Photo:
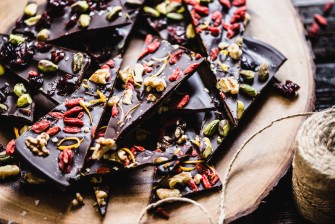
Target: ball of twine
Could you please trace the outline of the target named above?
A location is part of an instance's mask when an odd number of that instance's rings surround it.
[[[316,223],[335,223],[335,107],[315,114],[307,119],[299,130],[296,139],[297,145],[293,162],[293,175],[292,180],[294,196],[298,210],[307,219]]]

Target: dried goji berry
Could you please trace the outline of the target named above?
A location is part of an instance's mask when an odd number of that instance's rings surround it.
[[[112,117],[117,117],[118,115],[118,111],[117,104],[114,104],[112,108]]]
[[[179,50],[171,54],[171,56],[169,60],[169,63],[172,65],[176,63],[181,57],[184,52],[183,50]]]
[[[312,38],[317,38],[320,34],[320,28],[319,26],[315,21],[310,28],[309,27],[308,32],[309,36],[314,37]]]
[[[194,148],[191,153],[192,158],[193,157],[198,156],[198,154],[196,150]]]
[[[161,207],[157,207],[154,211],[154,213],[155,213],[161,217],[165,219],[169,219],[170,215],[168,212]]]
[[[207,26],[207,28],[206,29],[211,32],[211,35],[216,37],[217,36],[219,35],[220,31],[221,30],[217,27],[211,26]]]
[[[78,133],[81,131],[81,128],[72,126],[66,126],[63,128],[63,132],[69,133],[73,134]]]
[[[189,5],[192,5],[193,6],[198,4],[199,3],[195,0],[185,0],[185,3]]]
[[[50,116],[57,119],[62,119],[63,117],[63,113],[59,112],[49,112],[49,116]]]
[[[224,93],[222,92],[220,92],[220,96],[223,101],[226,97]]]
[[[211,61],[215,61],[217,58],[219,50],[218,48],[213,48],[210,53],[210,59]]]
[[[148,65],[149,64],[144,63],[143,66],[146,73],[148,73],[152,72],[153,68]]]
[[[73,99],[67,100],[65,104],[66,107],[71,108],[75,106],[79,106],[79,102],[84,99],[82,98],[75,98]]]
[[[133,90],[134,88],[134,82],[133,78],[129,78],[127,81],[125,88],[125,89],[129,89]]]
[[[178,104],[177,107],[177,109],[181,109],[185,107],[185,106],[189,101],[190,97],[187,93]]]
[[[234,32],[235,31],[229,28],[227,31],[227,38],[230,39],[232,38],[237,34]]]
[[[222,26],[225,30],[229,30],[230,29],[230,25],[224,22],[222,22]]]
[[[134,148],[138,151],[142,152],[146,149],[144,147],[135,145],[132,147]]]
[[[202,180],[201,178],[204,187],[205,189],[209,189],[213,187],[212,186],[208,179],[208,177],[204,174],[202,174]]]
[[[29,77],[36,77],[40,75],[36,72],[36,71],[30,70],[28,73]]]
[[[95,138],[95,137],[97,126],[93,126],[92,130],[91,131],[91,135],[92,139]]]
[[[198,188],[193,179],[192,179],[187,183],[189,184],[187,184],[190,189],[194,192],[197,192],[198,190]]]
[[[81,121],[84,115],[84,112],[80,112],[77,116],[76,118],[79,119],[81,119]]]
[[[59,167],[62,173],[70,173],[72,165],[73,158],[73,154],[71,150],[70,149],[66,149],[66,150],[61,151],[59,155]]]
[[[240,23],[234,23],[236,24],[232,24],[230,27],[230,29],[231,29],[235,32],[239,32],[240,28]]]
[[[144,42],[145,45],[150,44],[148,43],[152,42],[153,38],[153,35],[149,34],[147,34]]]
[[[198,14],[205,15],[209,15],[209,8],[206,6],[202,6],[198,4],[196,4],[195,6],[194,4],[194,9]]]
[[[200,20],[201,18],[201,17],[194,9],[193,11],[192,9],[191,14],[196,20]]]
[[[114,68],[115,66],[115,62],[111,59],[107,61],[106,64],[107,65],[111,68]]]
[[[314,16],[314,20],[321,26],[327,26],[327,20],[326,18],[319,14],[315,14]]]
[[[13,138],[7,145],[5,150],[7,155],[13,155],[15,150],[15,141]]]
[[[43,132],[49,128],[50,126],[50,121],[46,120],[42,120],[38,122],[37,122],[32,126],[31,130],[38,134],[42,133]]]
[[[159,47],[161,42],[158,40],[154,40],[154,41],[147,45],[146,49],[140,54],[139,58],[141,58],[148,54],[149,53],[154,53]]]
[[[219,26],[221,24],[222,20],[222,16],[221,12],[218,11],[214,11],[211,18],[213,21],[213,25],[215,26]]]
[[[197,53],[195,56],[195,57],[197,60],[201,58],[203,56],[201,54]]]
[[[102,128],[98,130],[98,132],[97,130],[95,134],[97,138],[104,137],[106,130],[106,128]]]
[[[239,7],[242,6],[246,5],[246,0],[233,0],[232,5]]]
[[[185,69],[184,74],[185,75],[187,75],[194,71],[199,65],[201,63],[195,63],[193,64],[192,64]]]
[[[231,8],[231,4],[229,0],[219,0],[221,5],[227,9],[230,9]]]
[[[72,118],[64,117],[64,119],[63,120],[66,125],[74,126],[78,126],[80,127],[84,126],[84,122],[80,119],[76,118]]]
[[[97,173],[101,174],[106,173],[112,172],[110,171],[112,170],[108,167],[101,167],[97,169],[96,172]]]
[[[217,174],[210,180],[210,183],[213,187],[219,180],[219,176]]]
[[[72,108],[64,113],[63,117],[66,117],[75,116],[84,109],[80,106],[76,106]]]
[[[171,82],[175,81],[179,78],[182,73],[182,70],[180,68],[176,68],[169,77],[169,81],[171,81]]]
[[[60,127],[59,126],[55,126],[53,127],[49,129],[48,129],[46,133],[50,136],[52,136],[56,134],[60,131]]]
[[[323,14],[326,16],[330,15],[330,14],[332,10],[334,5],[333,1],[329,1],[328,3],[324,5],[323,10]]]
[[[109,66],[105,64],[106,65],[102,65],[101,68],[102,69],[110,69],[110,67]]]

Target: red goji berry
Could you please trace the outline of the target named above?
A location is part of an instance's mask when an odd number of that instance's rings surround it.
[[[175,81],[181,76],[182,72],[183,71],[179,68],[176,68],[169,77],[169,81],[173,82],[174,81]]]
[[[321,26],[327,26],[327,20],[326,18],[319,14],[315,14],[314,16],[314,20]]]
[[[66,117],[75,116],[84,109],[80,106],[76,106],[72,108],[64,113],[63,117]]]
[[[15,141],[13,138],[7,145],[5,150],[7,155],[13,155],[15,150]]]
[[[66,126],[63,128],[63,132],[69,133],[73,134],[78,133],[81,131],[81,128],[72,126]]]
[[[144,63],[143,66],[146,73],[148,73],[152,72],[153,68],[148,65],[149,64]]]
[[[229,28],[227,31],[227,38],[230,39],[232,38],[237,34],[234,32],[235,31]]]
[[[202,55],[198,53],[195,55],[195,57],[197,60],[203,57],[202,56]]]
[[[308,32],[309,36],[314,37],[312,38],[317,38],[320,34],[320,28],[319,26],[315,21],[310,28],[309,27]]]
[[[331,12],[333,8],[334,4],[334,2],[332,1],[330,1],[324,5],[323,10],[323,14],[326,16],[330,15]]]
[[[48,115],[54,118],[58,119],[62,119],[63,117],[63,113],[59,112],[49,112],[49,114]]]
[[[231,8],[231,4],[229,0],[219,0],[221,5],[227,9],[230,9]]]
[[[219,50],[218,48],[213,48],[210,53],[210,59],[211,61],[215,61],[217,58]]]
[[[68,100],[67,100],[65,104],[66,107],[71,108],[75,106],[79,106],[80,105],[79,102],[84,99],[82,98],[76,98]]]
[[[38,77],[39,75],[36,71],[30,70],[28,73],[29,77]]]
[[[198,14],[205,15],[209,15],[209,8],[206,6],[202,6],[198,4],[196,4],[195,6],[194,4],[194,9]]]
[[[144,147],[135,145],[132,147],[134,148],[138,151],[142,152],[146,149]]]
[[[222,14],[218,11],[214,11],[211,18],[213,21],[213,25],[215,26],[219,26],[221,24],[222,20]]]
[[[203,174],[202,175],[202,180],[201,178],[204,187],[205,189],[209,189],[213,187],[212,186],[208,179],[207,175]]]
[[[194,9],[193,11],[192,9],[191,14],[196,20],[200,20],[201,18],[201,17]]]
[[[219,35],[220,31],[220,29],[218,27],[208,26],[206,29],[211,32],[211,35],[215,37]]]
[[[95,134],[97,138],[104,137],[106,131],[105,127],[104,129],[99,129]]]
[[[186,4],[194,6],[198,4],[199,3],[195,0],[185,0],[185,2]]]
[[[187,183],[189,184],[187,184],[190,189],[194,192],[197,192],[198,190],[198,188],[193,179],[192,179]]]
[[[168,212],[161,207],[157,207],[154,212],[155,213],[161,217],[165,219],[169,219],[170,215]]]
[[[37,122],[32,126],[31,130],[38,134],[42,133],[43,132],[49,128],[50,126],[50,121],[46,120],[42,120],[38,122]]]
[[[134,88],[134,82],[133,78],[129,78],[126,84],[125,89],[129,89],[133,90]]]
[[[84,122],[80,119],[76,118],[72,118],[64,117],[64,119],[63,120],[66,125],[74,126],[78,126],[80,127],[84,126]]]
[[[84,112],[80,112],[77,116],[76,118],[78,119],[82,119],[84,115]]]
[[[149,34],[147,34],[144,42],[145,45],[150,44],[148,43],[152,42],[153,38],[153,35]]]
[[[53,127],[49,129],[48,129],[46,133],[50,136],[52,136],[56,134],[60,131],[60,127],[59,126],[55,126]]]
[[[227,31],[230,29],[230,25],[224,22],[222,22],[222,26],[224,30],[225,29]]]
[[[185,69],[184,74],[185,75],[187,75],[194,71],[199,65],[201,63],[195,63],[193,64],[192,64]]]
[[[92,139],[95,138],[95,137],[97,126],[93,126],[91,131],[91,135]]]
[[[101,174],[106,173],[112,172],[110,171],[112,170],[108,167],[101,167],[97,169],[96,172],[97,173]]]
[[[219,176],[217,174],[210,180],[210,183],[213,187],[219,180]]]
[[[117,104],[114,104],[112,108],[112,117],[117,117],[118,115],[118,111]]]
[[[106,64],[107,65],[111,68],[114,68],[115,66],[115,62],[111,59],[107,61]]]
[[[193,157],[198,156],[198,154],[196,150],[194,148],[191,153],[192,158]]]
[[[146,49],[140,54],[139,59],[142,58],[149,53],[154,53],[159,47],[161,43],[159,40],[154,40],[154,41],[147,45]]]
[[[177,109],[181,109],[185,107],[185,106],[189,101],[190,97],[187,93],[178,104],[177,107]]]
[[[72,150],[68,149],[61,151],[59,155],[59,169],[60,169],[62,173],[70,173],[72,165],[73,157],[73,155]]]
[[[172,65],[176,63],[181,57],[184,52],[183,50],[179,50],[171,54],[171,56],[169,60],[169,63]]]
[[[243,6],[246,5],[246,0],[233,0],[232,5],[236,6],[237,7]]]
[[[222,92],[220,92],[220,96],[223,101],[226,97],[224,93]]]
[[[101,68],[102,69],[110,69],[108,65],[104,64],[106,65],[102,65]]]

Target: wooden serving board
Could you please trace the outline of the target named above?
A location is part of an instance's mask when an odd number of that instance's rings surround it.
[[[300,85],[299,97],[295,100],[288,100],[269,92],[263,95],[240,126],[238,131],[226,145],[225,149],[217,153],[214,165],[217,169],[222,179],[227,170],[227,165],[231,160],[234,154],[247,138],[273,120],[288,115],[313,110],[314,104],[314,66],[309,47],[305,40],[304,31],[298,16],[290,0],[273,0],[269,1],[253,0],[248,0],[248,11],[252,17],[247,34],[272,45],[281,51],[289,59],[275,76],[281,80],[290,79]],[[0,184],[0,222],[12,221],[22,223],[135,223],[142,209],[148,204],[151,188],[151,178],[153,169],[149,167],[134,172],[125,177],[120,177],[112,187],[110,203],[106,217],[102,219],[93,207],[94,201],[90,193],[84,194],[85,204],[82,208],[74,210],[70,209],[70,204],[74,194],[56,193],[49,193],[47,188],[44,192],[24,191],[17,182],[5,183]],[[295,135],[304,118],[297,118],[282,122],[265,131],[248,144],[238,158],[233,168],[226,192],[226,209],[228,222],[250,213],[256,209],[261,201],[273,188],[291,165]],[[199,209],[187,204],[175,203],[167,208],[172,212],[169,222],[174,223],[207,223],[208,220]],[[9,26],[21,15],[26,1],[1,0],[0,31],[6,32]],[[219,214],[220,192],[214,192],[201,195],[193,198],[207,208],[214,221],[218,221]],[[147,214],[142,221],[166,223],[162,220]],[[4,135],[0,134],[0,142],[6,141]],[[4,133],[4,127],[0,125],[0,131]],[[40,200],[38,206],[34,205],[36,200]]]

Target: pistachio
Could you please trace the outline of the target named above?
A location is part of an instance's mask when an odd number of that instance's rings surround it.
[[[169,13],[165,16],[167,16],[167,18],[174,20],[183,20],[184,18],[183,14],[175,13]]]
[[[193,26],[191,23],[187,26],[186,31],[186,35],[187,39],[191,39],[195,37],[195,31]]]
[[[243,102],[238,100],[237,103],[237,118],[239,119],[243,116],[244,110],[244,103]]]
[[[87,28],[89,25],[91,21],[91,17],[87,14],[82,14],[81,16],[80,14],[79,21],[79,26],[82,28]]]
[[[200,146],[201,148],[205,148],[204,149],[202,153],[202,157],[206,159],[207,158],[213,153],[213,149],[210,141],[209,138],[205,137],[205,139],[204,137]]]
[[[157,196],[161,199],[164,199],[174,197],[180,197],[182,196],[179,190],[177,189],[172,189],[174,190],[161,188],[159,190],[158,188],[156,192]]]
[[[234,59],[237,60],[241,57],[242,53],[242,51],[238,45],[234,43],[232,43],[228,48],[229,56]]]
[[[198,174],[195,175],[193,179],[195,183],[195,184],[199,185],[202,179],[202,175],[198,173]]]
[[[112,107],[120,101],[120,97],[116,96],[112,96],[108,101],[107,105],[110,107]]]
[[[107,84],[106,80],[110,75],[109,69],[99,69],[94,73],[93,73],[89,79],[92,82],[98,84],[106,85]]]
[[[0,102],[0,114],[5,113],[8,109],[8,108],[5,104],[1,104]]]
[[[135,5],[141,5],[142,3],[142,1],[140,0],[126,0],[126,4]]]
[[[44,42],[48,40],[46,39],[48,39],[50,35],[50,31],[47,29],[43,29],[39,31],[36,37],[37,40],[41,42]]]
[[[34,16],[37,12],[37,3],[35,2],[30,2],[32,3],[28,3],[25,7],[24,10],[24,14],[29,17]]]
[[[240,86],[240,90],[251,97],[254,97],[258,95],[258,93],[256,89],[255,89],[251,86],[247,84],[241,84]]]
[[[240,74],[243,78],[244,80],[248,81],[252,81],[254,78],[254,71],[250,70],[241,70]]]
[[[258,76],[259,80],[264,81],[266,81],[269,77],[269,68],[268,63],[264,62],[259,66],[258,71]]]
[[[222,143],[222,138],[223,137],[219,136],[217,138],[217,143],[220,144]]]
[[[235,39],[235,43],[240,47],[244,46],[243,45],[243,38],[242,37],[238,37]]]
[[[176,175],[170,178],[169,179],[168,181],[170,189],[174,189],[175,185],[178,184],[185,184],[189,183],[192,179],[192,176],[190,172],[183,172],[181,173]]]
[[[146,6],[143,8],[143,12],[144,11],[146,15],[153,17],[158,17],[160,16],[160,12],[156,10],[153,8]]]
[[[180,2],[178,2],[170,1],[170,2],[167,6],[167,13],[174,12],[178,10],[178,11],[182,8],[183,8]],[[180,8],[179,10],[177,9]]]
[[[17,106],[21,108],[22,107],[24,107],[31,104],[32,103],[32,99],[30,95],[28,94],[24,94],[20,96],[17,101]]]
[[[42,72],[47,73],[56,72],[58,70],[58,66],[52,62],[48,60],[43,60],[45,59],[41,60],[40,60],[38,64],[38,69]]]
[[[225,120],[221,120],[219,123],[219,127],[218,125],[219,134],[223,137],[226,137],[228,134],[230,130],[230,125],[228,120],[224,119]]]
[[[213,136],[215,133],[217,131],[220,120],[214,120],[212,121],[206,125],[203,132],[205,136]]]
[[[75,73],[79,72],[81,70],[84,58],[84,55],[82,53],[78,52],[73,54],[72,63],[72,71]]]
[[[167,5],[165,1],[163,1],[163,2],[159,4],[156,6],[156,10],[160,13],[164,15],[167,14]]]
[[[157,99],[155,95],[150,93],[149,95],[148,93],[147,100],[148,101],[153,102],[157,100],[155,99]]]
[[[82,0],[83,1],[78,1],[71,5],[72,10],[73,12],[77,12],[82,13],[86,11],[89,7],[88,3],[86,1]]]
[[[226,42],[220,42],[218,46],[220,50],[223,50],[229,47],[229,44]]]
[[[24,20],[24,23],[29,26],[33,26],[34,25],[40,20],[41,16],[42,15],[36,15],[36,16],[28,18],[29,19]]]
[[[155,158],[153,161],[154,164],[159,164],[164,162],[168,160],[168,158],[164,157],[157,157],[159,158]]]
[[[5,74],[5,69],[4,68],[0,63],[0,76],[1,76]]]
[[[23,36],[14,34],[10,34],[9,41],[10,43],[14,45],[18,45],[24,42],[25,40],[25,38]]]
[[[112,8],[107,15],[107,17],[106,17],[108,21],[114,21],[118,16],[119,18],[119,14],[122,10],[122,7],[120,6],[116,6]]]
[[[19,97],[25,93],[27,92],[27,91],[24,85],[22,84],[24,83],[17,83],[14,87],[13,92],[14,90],[14,92],[17,96],[18,97]]]
[[[185,8],[186,7],[182,6],[175,12],[180,13],[181,13],[185,12]]]

